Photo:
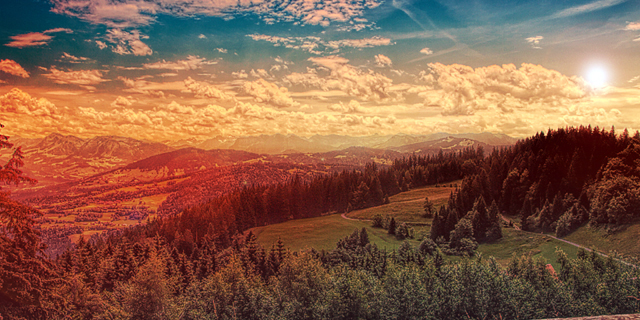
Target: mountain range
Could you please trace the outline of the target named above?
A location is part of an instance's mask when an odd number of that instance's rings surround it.
[[[35,139],[13,137],[9,140],[17,146],[21,146],[25,156],[25,173],[39,180],[38,186],[42,186],[81,179],[120,168],[126,171],[153,166],[158,167],[155,176],[174,175],[181,172],[255,161],[270,162],[291,162],[301,164],[314,164],[329,163],[340,166],[357,166],[372,161],[387,164],[406,153],[435,154],[441,150],[453,151],[468,147],[491,147],[513,145],[517,139],[501,134],[484,133],[459,134],[437,133],[426,135],[376,135],[359,137],[339,135],[316,135],[309,137],[277,134],[246,137],[215,137],[204,141],[192,140],[169,141],[164,143],[152,142],[117,136],[101,136],[85,139],[73,136],[66,136],[54,133],[43,138]]]

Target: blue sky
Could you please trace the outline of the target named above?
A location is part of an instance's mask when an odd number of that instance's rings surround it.
[[[521,137],[549,128],[584,124],[640,130],[640,80],[640,2],[624,0],[572,1],[470,1],[290,0],[286,1],[134,0],[4,0],[0,6],[0,122],[6,125],[5,133],[34,138],[54,132],[84,136],[114,134],[159,141],[277,133],[305,135],[336,133],[354,135],[447,132],[495,132]]]

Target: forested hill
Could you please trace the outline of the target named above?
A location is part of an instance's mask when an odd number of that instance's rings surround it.
[[[447,237],[461,218],[474,209],[474,203],[481,199],[488,204],[495,201],[505,215],[522,216],[522,229],[554,231],[561,237],[586,222],[593,224],[618,224],[627,223],[640,215],[640,170],[640,135],[637,131],[632,138],[626,129],[617,136],[613,128],[609,130],[580,126],[582,127],[551,130],[520,141],[513,147],[494,151],[482,161],[467,160],[462,166],[466,175],[460,187],[437,215],[432,230],[432,238]]]

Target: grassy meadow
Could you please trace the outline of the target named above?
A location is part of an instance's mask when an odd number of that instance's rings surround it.
[[[328,250],[334,249],[338,240],[350,234],[356,229],[366,228],[371,242],[387,250],[396,250],[402,242],[390,235],[383,229],[371,227],[371,221],[345,219],[339,214],[331,214],[325,216],[313,218],[293,220],[282,223],[251,229],[263,246],[268,249],[280,238],[288,248],[294,251],[311,248]],[[345,215],[353,219],[370,219],[377,214],[393,216],[400,222],[407,222],[420,223],[422,226],[415,226],[416,239],[407,240],[413,245],[418,246],[423,236],[429,236],[429,226],[432,220],[422,217],[424,199],[428,196],[438,208],[446,202],[453,188],[428,186],[401,193],[390,197],[390,204],[351,212]],[[525,232],[509,228],[503,228],[503,238],[493,243],[481,244],[477,250],[484,258],[493,257],[502,264],[506,264],[514,254],[528,254],[545,259],[556,268],[556,247],[562,250],[574,259],[578,250],[575,246],[550,238],[545,235]],[[453,261],[459,257],[451,257]]]

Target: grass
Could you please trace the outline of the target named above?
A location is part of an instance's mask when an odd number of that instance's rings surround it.
[[[436,209],[447,203],[450,193],[456,188],[448,187],[443,187],[428,186],[415,189],[395,195],[389,198],[390,203],[380,206],[351,212],[346,215],[351,218],[370,220],[377,214],[393,216],[397,220],[404,222],[424,223],[430,225],[432,219],[423,217],[424,210],[423,206],[425,198],[428,197],[433,202]]]
[[[370,242],[375,243],[378,247],[393,250],[397,249],[402,242],[387,234],[386,230],[371,227],[371,222],[366,222],[343,219],[339,213],[325,216],[313,218],[293,220],[278,224],[255,228],[251,229],[261,244],[268,249],[280,238],[288,248],[294,251],[311,248],[330,250],[335,248],[337,241],[349,235],[355,230],[366,228],[369,236]],[[411,243],[416,245],[420,242],[412,240]]]
[[[616,252],[627,258],[640,258],[640,248],[639,244],[640,234],[640,221],[632,224],[624,226],[620,229],[613,232],[608,232],[603,228],[593,228],[585,225],[563,238],[566,240],[580,244],[586,247],[595,249],[606,254],[610,254]]]
[[[546,259],[548,263],[552,264],[557,271],[559,266],[556,262],[556,247],[565,252],[571,258],[577,257],[578,248],[569,244],[550,238],[545,235],[525,232],[509,228],[503,228],[503,238],[495,242],[482,244],[479,247],[477,251],[482,253],[483,257],[494,257],[501,265],[506,265],[513,255],[520,255],[524,254]]]
[[[263,246],[268,249],[280,238],[288,248],[294,251],[312,248],[329,250],[334,249],[339,240],[349,235],[356,229],[366,228],[371,242],[387,250],[396,250],[402,242],[387,234],[387,230],[371,227],[370,221],[357,221],[344,219],[339,213],[325,216],[313,218],[294,220],[283,223],[261,227],[253,228],[252,231]],[[513,255],[526,254],[543,258],[555,268],[559,268],[556,262],[556,247],[562,250],[571,258],[575,258],[578,250],[575,246],[550,238],[542,234],[529,233],[507,228],[503,228],[503,238],[493,243],[481,244],[477,251],[486,258],[493,257],[502,265],[506,265]],[[363,219],[368,219],[377,214],[385,214],[395,217],[398,221],[411,222],[423,222],[430,223],[431,219],[422,218],[422,204],[427,195],[438,206],[447,202],[451,188],[436,188],[432,185],[399,194],[390,198],[390,203],[386,205],[350,212],[347,217]],[[429,226],[416,228],[416,235],[428,235]],[[408,240],[414,246],[419,246],[420,240]],[[460,257],[448,257],[455,262]]]

